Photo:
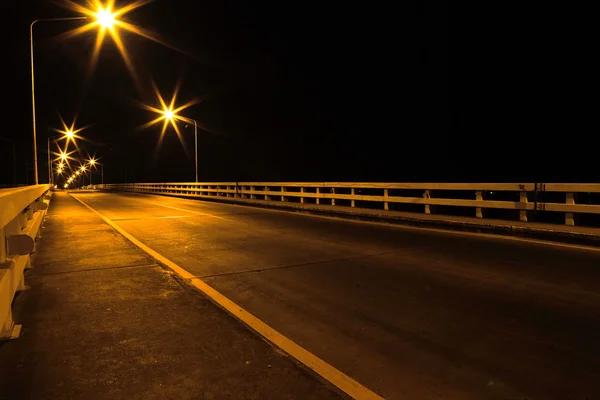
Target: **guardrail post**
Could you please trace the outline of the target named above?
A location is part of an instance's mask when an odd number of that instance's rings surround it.
[[[528,221],[527,212],[527,205],[528,201],[527,192],[525,191],[521,191],[520,194],[519,202],[521,203],[520,205],[522,209],[519,212],[519,220],[523,222],[527,222]]]
[[[480,207],[476,207],[476,218],[483,218],[482,208]],[[476,191],[476,201],[483,201],[483,196],[481,191]]]
[[[316,187],[316,193],[317,197],[315,198],[316,200],[316,204],[318,205],[320,204],[320,200],[318,196],[319,196],[320,192],[320,188],[318,187]]]
[[[286,199],[284,195],[281,195],[281,201],[284,202],[286,201]],[[285,186],[284,188],[282,185],[281,190],[282,193],[285,192]]]
[[[565,224],[567,225],[574,226],[575,224],[574,217],[574,213],[570,212],[566,212],[568,213],[565,213]],[[566,204],[571,205],[575,205],[575,202],[574,193],[566,193]]]
[[[301,194],[300,201],[300,203],[303,204],[304,202],[304,198]],[[300,189],[300,193],[302,194],[304,193],[304,189],[302,186]]]
[[[331,205],[334,206],[335,206],[335,199],[333,196],[331,199]],[[331,188],[331,192],[334,196],[335,194],[335,188]]]
[[[387,200],[388,200],[388,193],[389,195],[388,189],[384,189],[384,210],[388,211],[389,209],[389,204]]]
[[[270,200],[270,197],[268,195],[269,189],[268,187],[264,187],[264,192],[265,192],[264,196],[264,200]]]
[[[355,188],[351,188],[351,196],[354,197],[355,195]],[[354,198],[352,198],[351,203],[351,207],[355,207],[355,202]]]
[[[431,214],[431,209],[429,204],[425,204],[424,210],[425,214]],[[423,197],[426,199],[430,199],[431,195],[430,194],[430,190],[425,190]]]
[[[251,200],[255,199],[255,197],[253,193],[254,189],[254,186],[250,186],[250,190],[249,188],[250,194],[250,198]]]

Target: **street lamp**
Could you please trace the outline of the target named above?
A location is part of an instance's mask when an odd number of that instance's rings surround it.
[[[100,165],[101,173],[101,183],[104,184],[103,171],[103,164],[98,162],[96,159],[92,158],[91,157],[88,161],[88,163],[90,166],[95,168],[97,164],[99,167]],[[90,170],[90,185],[92,184],[91,179],[91,167]]]
[[[82,181],[81,182],[81,186],[83,187],[85,183],[85,179],[87,168],[84,166],[86,165],[81,165],[79,170],[77,171],[80,172]]]
[[[198,125],[196,120],[179,115],[178,113],[183,110],[198,102],[198,100],[193,100],[183,105],[176,108],[174,106],[179,88],[178,84],[168,106],[164,100],[157,87],[153,83],[153,87],[161,108],[157,108],[146,104],[141,104],[142,108],[153,112],[159,115],[158,117],[144,125],[143,127],[149,127],[162,121],[163,125],[159,141],[159,145],[169,124],[171,124],[176,132],[181,141],[183,140],[176,122],[178,120],[189,123],[193,123],[195,128],[195,182],[198,183],[198,151],[197,128]]]
[[[38,174],[37,149],[36,117],[35,102],[35,90],[34,67],[34,52],[33,29],[34,25],[39,22],[64,21],[80,20],[87,19],[87,16],[81,16],[79,17],[51,18],[34,20],[30,25],[29,36],[30,34],[30,51],[31,73],[31,84],[32,106],[33,139],[34,172],[34,182],[36,185],[39,183]]]
[[[86,5],[81,4],[69,1],[65,4],[69,9],[85,16],[90,19],[90,22],[68,33],[69,36],[74,36],[82,34],[92,30],[96,31],[96,41],[92,51],[91,62],[92,69],[97,61],[104,40],[109,36],[117,47],[126,65],[130,72],[135,78],[135,73],[132,62],[127,52],[122,39],[120,35],[120,31],[126,31],[143,37],[164,45],[167,45],[153,34],[137,26],[123,20],[123,16],[138,8],[150,2],[147,0],[133,0],[127,4],[123,4],[120,8],[115,7],[115,0],[88,0]]]
[[[187,122],[189,121],[193,122],[194,126],[195,148],[195,182],[198,183],[198,146],[197,125],[197,121],[194,119],[179,116],[175,112],[170,109],[165,109],[167,110],[163,110],[163,113],[165,120],[170,121],[175,128],[176,120],[179,119]]]
[[[198,145],[197,126],[197,121],[193,119],[189,119],[194,123],[195,146],[195,182],[198,183]]]

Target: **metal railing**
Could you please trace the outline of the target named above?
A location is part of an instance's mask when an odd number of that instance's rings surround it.
[[[338,182],[216,182],[212,183],[138,183],[95,185],[88,188],[171,195],[196,198],[218,198],[256,203],[279,202],[306,204],[313,204],[335,208],[346,207],[357,209],[381,210],[383,214],[406,211],[419,212],[427,214],[458,215],[480,218],[498,218],[493,211],[503,209],[500,219],[517,219],[526,223],[533,215],[564,214],[561,222],[567,225],[575,225],[578,214],[600,214],[600,184],[556,183],[376,183],[360,182],[356,183]]]
[[[12,303],[15,293],[25,289],[24,276],[24,270],[30,266],[30,255],[35,251],[35,240],[38,236],[42,221],[48,206],[46,199],[50,185],[37,185],[0,190],[0,339],[19,337],[20,325],[15,325],[12,315]]]

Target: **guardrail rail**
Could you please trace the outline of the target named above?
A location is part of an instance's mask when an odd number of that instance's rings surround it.
[[[285,202],[292,206],[296,203],[317,205],[338,208],[380,210],[383,215],[397,211],[433,214],[469,216],[480,218],[516,219],[526,223],[532,215],[545,214],[562,215],[560,223],[572,226],[576,224],[579,214],[600,214],[600,184],[592,183],[375,183],[361,182],[355,183],[339,182],[209,182],[205,183],[137,183],[94,185],[88,188],[171,195],[184,197],[231,200],[255,203]],[[503,210],[500,218],[493,212]]]
[[[48,207],[49,193],[50,185],[37,185],[5,189],[0,189],[0,339],[9,339],[19,337],[21,326],[14,323],[12,315],[12,303],[16,293],[25,289],[24,270],[30,266],[30,256],[35,250],[35,241],[39,236],[40,227]]]

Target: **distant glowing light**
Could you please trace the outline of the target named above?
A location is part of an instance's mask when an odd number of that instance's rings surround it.
[[[83,127],[75,130],[75,121],[74,119],[70,126],[67,125],[62,117],[59,114],[60,122],[61,120],[62,129],[53,129],[54,131],[64,135],[64,138],[66,138],[66,145],[65,150],[69,149],[68,148],[69,142],[73,142],[77,148],[76,139],[80,139],[84,140],[85,139],[77,134],[82,131],[88,127]]]
[[[71,166],[69,160],[74,160],[74,158],[70,155],[75,151],[67,152],[67,151],[60,148],[60,144],[59,146],[57,142],[58,150],[58,152],[53,152],[51,153],[55,156],[54,160],[59,162],[58,163],[58,169],[64,170],[67,166]]]

